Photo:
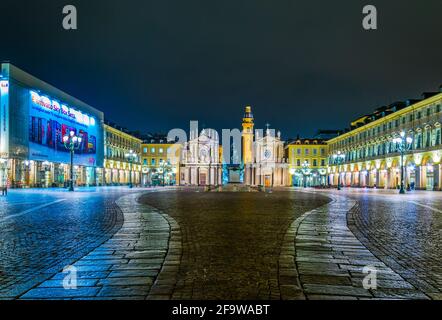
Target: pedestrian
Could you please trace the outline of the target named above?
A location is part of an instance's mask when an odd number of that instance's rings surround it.
[[[5,187],[2,187],[2,196],[7,196],[7,186],[3,186]]]

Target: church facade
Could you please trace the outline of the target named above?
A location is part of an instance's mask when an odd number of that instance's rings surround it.
[[[243,117],[241,137],[241,148],[236,149],[233,143],[230,153],[231,162],[223,161],[222,149],[219,143],[219,136],[216,130],[210,129],[205,129],[198,135],[197,131],[190,132],[190,140],[183,145],[181,156],[180,185],[205,186],[218,186],[224,184],[242,184],[248,186],[260,186],[267,187],[290,186],[289,168],[285,156],[284,140],[282,142],[280,132],[276,133],[268,128],[264,130],[255,130],[252,109],[248,106]],[[235,161],[232,159],[238,159],[239,163]],[[240,153],[240,157],[236,157]]]
[[[278,130],[276,136],[274,130],[266,129],[265,133],[260,134],[261,130],[254,131],[254,119],[251,107],[246,107],[242,125],[243,129],[242,134],[242,157],[244,172],[244,185],[269,187],[280,186],[289,186],[290,180],[288,166],[285,156],[284,141],[281,140],[281,134]]]
[[[218,133],[212,129],[204,129],[198,137],[197,132],[190,132],[190,140],[184,144],[181,155],[180,185],[207,186],[217,186],[222,184],[222,164],[220,160],[220,149]]]

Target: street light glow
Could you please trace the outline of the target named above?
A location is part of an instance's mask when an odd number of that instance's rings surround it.
[[[405,152],[411,149],[413,140],[410,136],[406,137],[406,135],[404,131],[400,131],[400,136],[393,139],[393,143],[395,143],[396,147],[396,148],[400,153],[401,164],[400,167],[401,167],[400,172],[400,189],[399,193],[402,194],[406,193],[405,192],[404,185],[404,156]]]
[[[74,166],[73,162],[74,152],[80,148],[82,140],[82,136],[78,137],[76,136],[74,131],[72,130],[71,130],[68,135],[63,136],[63,142],[66,149],[69,150],[70,154],[70,176],[69,191],[73,192],[74,190]]]

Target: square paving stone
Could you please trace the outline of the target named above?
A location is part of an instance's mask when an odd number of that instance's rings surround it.
[[[80,288],[67,290],[63,288],[36,288],[29,291],[20,298],[22,299],[59,299],[63,298],[84,297],[93,297],[98,293],[100,289],[95,287],[84,287]]]
[[[149,292],[150,288],[145,286],[130,286],[132,287],[124,286],[104,286],[99,292],[97,296],[100,297],[120,297],[129,296],[127,297],[134,296],[146,296]]]
[[[113,271],[109,274],[109,278],[114,278],[133,277],[155,277],[160,273],[156,270],[124,270],[122,271]]]
[[[152,285],[153,281],[153,279],[148,277],[126,277],[122,278],[111,278],[101,279],[98,284],[98,285],[103,286],[120,286],[124,285],[131,286],[148,286]]]
[[[328,295],[347,296],[369,297],[373,296],[372,295],[369,290],[364,289],[350,286],[326,285],[308,284],[304,284],[304,288],[307,295],[310,294]]]
[[[63,279],[58,279],[60,280],[48,280],[44,282],[37,287],[42,288],[51,288],[49,287],[57,288],[55,287],[63,288]],[[77,279],[77,284],[76,282],[77,287],[92,287],[96,285],[99,280],[100,279]]]
[[[351,286],[352,284],[351,277],[350,279],[349,275],[343,276],[331,276],[313,275],[315,276],[309,275],[302,275],[300,278],[302,283],[307,284],[319,284],[336,285],[340,285]]]

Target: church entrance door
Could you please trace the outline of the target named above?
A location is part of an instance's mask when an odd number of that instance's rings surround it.
[[[206,186],[207,182],[207,177],[206,173],[201,173],[200,176],[200,185],[202,186]]]
[[[270,175],[266,175],[265,178],[265,187],[271,187],[271,177]]]

